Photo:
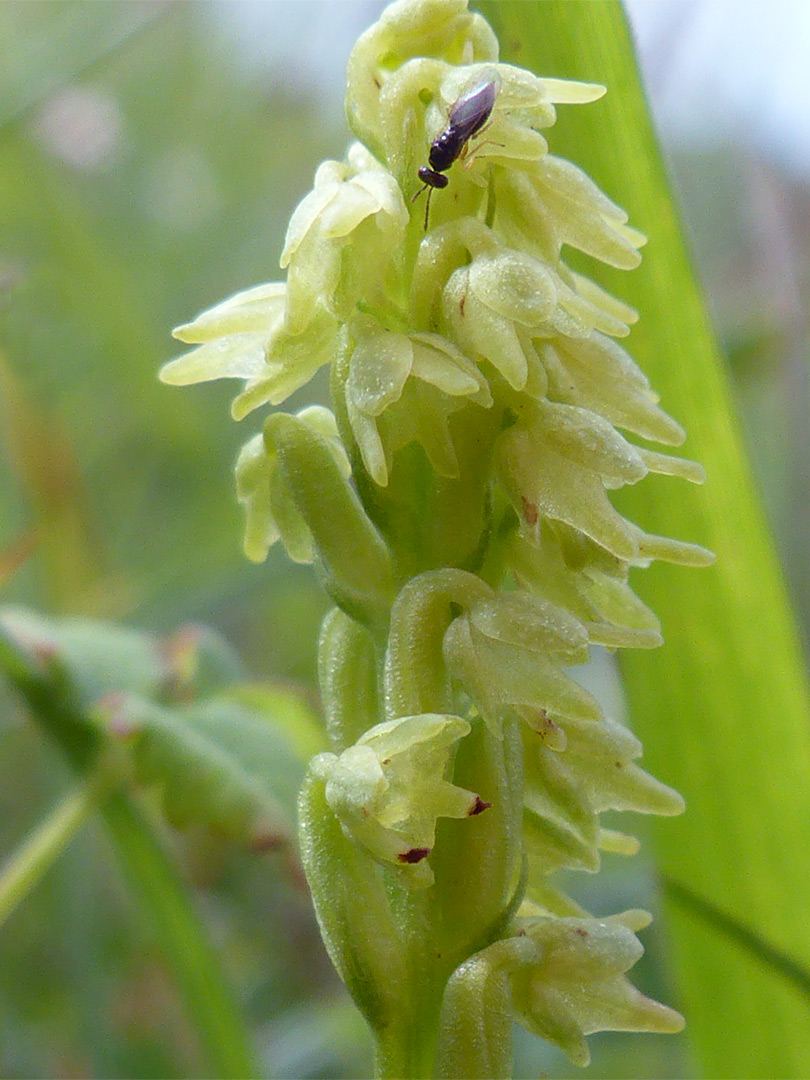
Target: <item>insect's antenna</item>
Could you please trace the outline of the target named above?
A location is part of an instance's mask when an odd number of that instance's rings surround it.
[[[412,198],[411,203],[415,202],[422,193],[427,190],[428,192],[426,204],[425,218],[424,231],[426,232],[428,228],[429,211],[431,198],[433,187],[426,183],[419,189]]]

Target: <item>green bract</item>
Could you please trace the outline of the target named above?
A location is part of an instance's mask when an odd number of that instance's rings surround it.
[[[683,800],[636,765],[642,746],[565,670],[587,660],[589,646],[652,648],[662,643],[656,618],[631,591],[628,571],[657,559],[706,566],[712,555],[696,545],[648,535],[613,509],[608,492],[656,472],[702,482],[701,466],[636,445],[633,436],[674,447],[686,438],[618,340],[627,336],[637,313],[565,265],[569,247],[622,269],[635,268],[644,239],[581,170],[547,152],[556,105],[594,102],[605,88],[544,78],[501,63],[492,30],[460,0],[398,0],[358,41],[348,65],[347,117],[356,139],[344,162],[325,162],[290,222],[282,260],[288,280],[244,291],[175,332],[194,349],[164,367],[162,378],[177,385],[227,376],[245,381],[232,409],[238,419],[261,404],[280,404],[324,365],[331,365],[331,411],[316,405],[293,415],[275,412],[244,447],[236,467],[239,498],[246,508],[246,553],[259,561],[278,538],[296,561],[313,561],[336,607],[323,624],[318,670],[332,751],[313,760],[300,802],[302,852],[329,953],[376,1034],[380,1075],[502,1076],[509,1073],[511,1016],[560,1046],[580,1065],[588,1061],[583,1035],[603,1028],[672,1031],[682,1023],[677,1014],[638,995],[623,976],[642,951],[633,932],[647,924],[638,912],[592,920],[548,880],[559,869],[598,870],[600,849],[632,854],[638,842],[599,825],[604,809],[677,815]],[[427,230],[418,173],[458,100],[485,82],[498,90],[486,130],[471,138],[431,201]]]

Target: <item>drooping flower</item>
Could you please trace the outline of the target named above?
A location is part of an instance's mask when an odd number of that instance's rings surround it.
[[[338,817],[345,832],[380,861],[404,872],[412,886],[424,887],[432,884],[433,876],[427,859],[434,845],[438,817],[468,818],[488,808],[475,793],[463,789],[444,779],[456,743],[471,731],[469,723],[454,715],[426,714],[395,719],[374,726],[341,755],[322,754],[312,762],[312,770],[326,781],[326,800]]]
[[[436,334],[405,334],[385,330],[374,319],[359,317],[352,323],[352,337],[356,344],[351,354],[346,389],[346,404],[349,421],[366,469],[379,486],[386,485],[393,455],[414,440],[422,444],[432,465],[441,476],[458,476],[458,466],[446,418],[466,401],[474,401],[486,408],[492,403],[486,382],[476,366],[448,339]]]

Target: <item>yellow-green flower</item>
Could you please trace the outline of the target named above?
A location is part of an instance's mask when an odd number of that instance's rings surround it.
[[[411,885],[422,887],[432,884],[433,875],[427,860],[434,844],[438,817],[469,818],[488,808],[474,792],[465,790],[444,779],[456,744],[470,731],[469,723],[454,715],[426,714],[401,718],[376,725],[340,755],[322,754],[313,763],[314,772],[326,781],[326,800],[339,818],[345,832],[377,859],[406,873]]]

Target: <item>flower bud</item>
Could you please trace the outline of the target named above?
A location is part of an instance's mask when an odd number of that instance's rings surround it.
[[[279,471],[275,448],[267,443],[262,434],[257,434],[243,446],[236,464],[237,495],[245,509],[246,519],[244,545],[245,554],[253,561],[260,562],[265,559],[270,546],[281,538],[291,558],[298,562],[311,562],[314,555],[312,536],[308,526],[298,510]],[[334,418],[330,411],[320,406],[310,406],[297,413],[297,420],[322,437],[325,445],[344,479],[350,472],[349,463],[338,436]]]

